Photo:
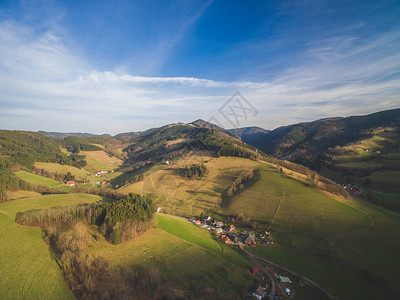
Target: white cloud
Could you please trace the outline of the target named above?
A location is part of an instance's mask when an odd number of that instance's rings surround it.
[[[150,77],[128,74],[121,74],[111,71],[93,70],[88,62],[66,47],[61,37],[50,31],[39,34],[29,28],[10,22],[2,22],[0,26],[0,128],[61,131],[81,131],[97,133],[115,133],[134,130],[140,130],[173,122],[215,117],[225,126],[230,126],[217,111],[236,91],[240,91],[258,111],[258,116],[243,121],[242,126],[260,126],[271,129],[281,125],[329,116],[362,114],[400,106],[399,92],[400,82],[398,71],[400,67],[400,56],[394,49],[387,49],[382,53],[384,47],[399,41],[399,34],[389,32],[367,42],[360,41],[354,37],[339,37],[333,40],[327,40],[311,46],[307,55],[288,71],[270,82],[227,82],[191,77]]]

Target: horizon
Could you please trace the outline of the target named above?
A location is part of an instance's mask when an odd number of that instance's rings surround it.
[[[295,3],[243,3],[239,1],[179,1],[167,4],[160,1],[145,2],[113,2],[77,3],[49,1],[3,1],[0,5],[0,88],[1,95],[0,129],[57,132],[89,132],[93,134],[114,134],[143,130],[178,122],[188,123],[199,118],[226,128],[257,126],[269,130],[292,124],[327,118],[369,114],[400,107],[400,61],[397,48],[400,43],[400,4],[396,1],[355,1],[347,2],[302,0]],[[241,113],[237,114],[231,100],[241,106]]]
[[[151,127],[136,131],[132,131],[118,132],[114,134],[109,133],[105,132],[101,133],[96,133],[85,131],[78,131],[74,132],[70,131],[49,131],[40,129],[36,131],[19,129],[8,129],[0,128],[0,130],[9,130],[39,132],[53,133],[70,134],[91,134],[97,136],[101,136],[105,135],[114,137],[117,135],[127,133],[136,132],[138,133],[157,128],[170,125],[178,124],[182,124],[187,125],[193,123],[197,121],[205,121],[214,125],[220,126],[215,123],[201,119],[197,119],[189,122],[181,122],[181,121],[165,124],[158,127]],[[250,128],[257,127],[264,130],[268,131],[272,131],[282,127],[303,123],[307,123],[317,121],[321,121],[326,119],[345,118],[363,116],[369,115],[386,111],[395,110],[400,109],[400,107],[398,108],[374,112],[364,115],[339,116],[334,116],[303,122],[295,123],[291,123],[277,127],[271,129],[258,126],[248,126],[228,128],[220,127],[225,130],[230,130],[246,128]]]

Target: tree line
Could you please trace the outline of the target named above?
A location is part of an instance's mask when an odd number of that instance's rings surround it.
[[[236,179],[231,185],[226,192],[227,196],[231,196],[237,192],[238,191],[243,189],[244,187],[244,183],[245,183],[251,180],[255,177],[255,173],[254,170],[246,170],[242,172],[241,172],[239,176]]]
[[[0,157],[0,203],[5,202],[9,200],[8,195],[8,191],[19,190],[29,190],[32,188],[30,184],[22,180],[13,174],[12,168],[15,164],[10,161],[6,158]]]
[[[104,236],[111,242],[115,244],[129,240],[145,231],[149,228],[151,219],[155,211],[155,207],[152,201],[145,196],[130,193],[122,199],[107,203],[85,204],[72,207],[57,208],[41,210],[33,210],[25,212],[19,212],[16,216],[16,223],[23,225],[46,227],[56,226],[60,224],[67,224],[80,219],[88,224],[97,225]]]
[[[186,165],[183,171],[184,176],[189,179],[194,179],[198,178],[199,179],[203,178],[206,174],[207,170],[206,166],[203,164],[193,164],[189,166]]]

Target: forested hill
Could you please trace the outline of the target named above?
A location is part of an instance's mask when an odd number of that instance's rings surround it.
[[[0,130],[0,156],[5,158],[14,163],[27,168],[32,169],[35,162],[39,161],[46,162],[56,162],[62,164],[67,164],[77,166],[79,167],[79,158],[68,156],[62,153],[60,149],[60,143],[59,141],[36,132]]]
[[[85,138],[86,137],[107,136],[111,136],[107,134],[99,135],[88,133],[70,133],[54,132],[40,131],[38,132],[49,137],[60,139],[65,138],[70,136],[77,137]]]
[[[266,153],[279,157],[288,157],[289,155],[304,156],[312,154],[319,154],[328,150],[329,147],[340,146],[364,137],[368,136],[370,130],[377,127],[383,126],[400,126],[400,109],[394,109],[363,116],[354,116],[343,118],[332,118],[303,123],[296,124],[278,128],[265,135],[251,142],[252,145],[257,147]]]
[[[126,166],[152,164],[168,160],[176,160],[195,152],[202,152],[206,151],[209,155],[216,156],[256,157],[263,154],[259,150],[243,142],[221,130],[217,130],[203,125],[196,125],[192,124],[173,124],[149,130],[144,132],[130,140],[131,145],[123,149],[127,154],[128,158],[125,164]]]
[[[271,132],[270,130],[266,130],[262,128],[258,127],[242,127],[244,128],[239,128],[229,129],[229,132],[233,133],[240,137],[242,141],[243,141],[249,144],[252,144],[258,140],[260,140]]]

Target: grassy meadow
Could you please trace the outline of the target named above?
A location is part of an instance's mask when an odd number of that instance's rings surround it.
[[[174,216],[162,214],[156,214],[157,223],[156,228],[133,240],[119,245],[113,245],[101,240],[91,249],[90,253],[100,256],[118,265],[135,269],[145,268],[152,269],[153,273],[165,276],[174,282],[174,288],[197,292],[201,291],[210,286],[221,294],[221,299],[240,299],[252,282],[249,271],[250,265],[246,258],[236,251],[214,240],[209,232],[201,229],[191,223],[186,219]]]
[[[341,147],[336,147],[333,151],[333,156],[334,168],[327,169],[323,169],[322,174],[339,182],[354,183],[360,185],[364,191],[364,195],[368,194],[369,199],[375,203],[386,206],[396,211],[400,211],[400,187],[398,184],[400,176],[400,134],[399,129],[388,127],[383,128],[378,128],[373,131],[370,137],[362,139],[357,142]]]
[[[250,160],[232,157],[225,157],[215,158],[205,155],[195,155],[183,160],[176,162],[147,174],[143,181],[128,185],[121,188],[120,191],[125,193],[132,192],[148,194],[151,196],[156,204],[162,206],[165,211],[179,215],[192,216],[196,216],[205,211],[219,210],[219,204],[221,195],[244,169],[251,169],[256,168],[257,163]],[[207,168],[207,174],[202,180],[190,180],[185,178],[181,171],[186,165],[190,165],[195,163],[204,163]]]
[[[2,271],[0,275],[0,299],[75,299],[63,277],[62,272],[55,259],[48,245],[44,244],[41,229],[22,226],[17,225],[14,221],[16,213],[26,211],[32,209],[38,209],[49,208],[57,206],[64,206],[75,205],[81,203],[90,203],[103,200],[97,196],[82,194],[69,194],[65,195],[55,195],[39,196],[14,200],[0,205],[0,263]]]
[[[200,180],[186,180],[178,170],[184,166],[186,162],[179,162],[148,174],[144,181],[126,186],[121,190],[147,193],[161,206],[170,212],[187,216],[198,216],[201,212],[212,211],[219,216],[244,214],[246,218],[250,218],[260,232],[269,227],[273,230],[274,245],[257,246],[254,251],[272,260],[294,269],[321,284],[340,298],[351,299],[362,297],[366,299],[373,299],[382,295],[389,297],[393,295],[399,273],[392,260],[400,244],[393,234],[400,229],[398,214],[350,199],[343,199],[314,189],[296,180],[280,174],[277,168],[245,159],[229,157],[214,158],[210,157],[194,157],[188,164],[203,161],[208,170],[207,176]],[[256,178],[245,184],[245,189],[238,192],[231,197],[226,197],[225,191],[242,171],[249,168],[258,170]],[[161,226],[166,221],[160,221]]]
[[[81,181],[85,181],[91,178],[91,174],[86,170],[85,169],[81,169],[68,165],[63,165],[55,163],[36,162],[35,165],[36,168],[43,169],[49,172],[55,173],[57,172],[61,174],[66,174],[69,172],[73,175],[75,176],[76,180]]]
[[[62,182],[51,179],[42,176],[36,175],[28,172],[22,171],[20,171],[15,173],[18,177],[29,183],[33,185],[40,185],[52,187],[56,187],[61,185],[63,184]]]
[[[91,171],[99,171],[103,170],[105,171],[109,171],[113,170],[117,168],[122,164],[121,160],[113,156],[111,156],[107,153],[103,151],[82,151],[81,155],[82,154],[85,155],[85,159],[88,165],[84,168]]]

